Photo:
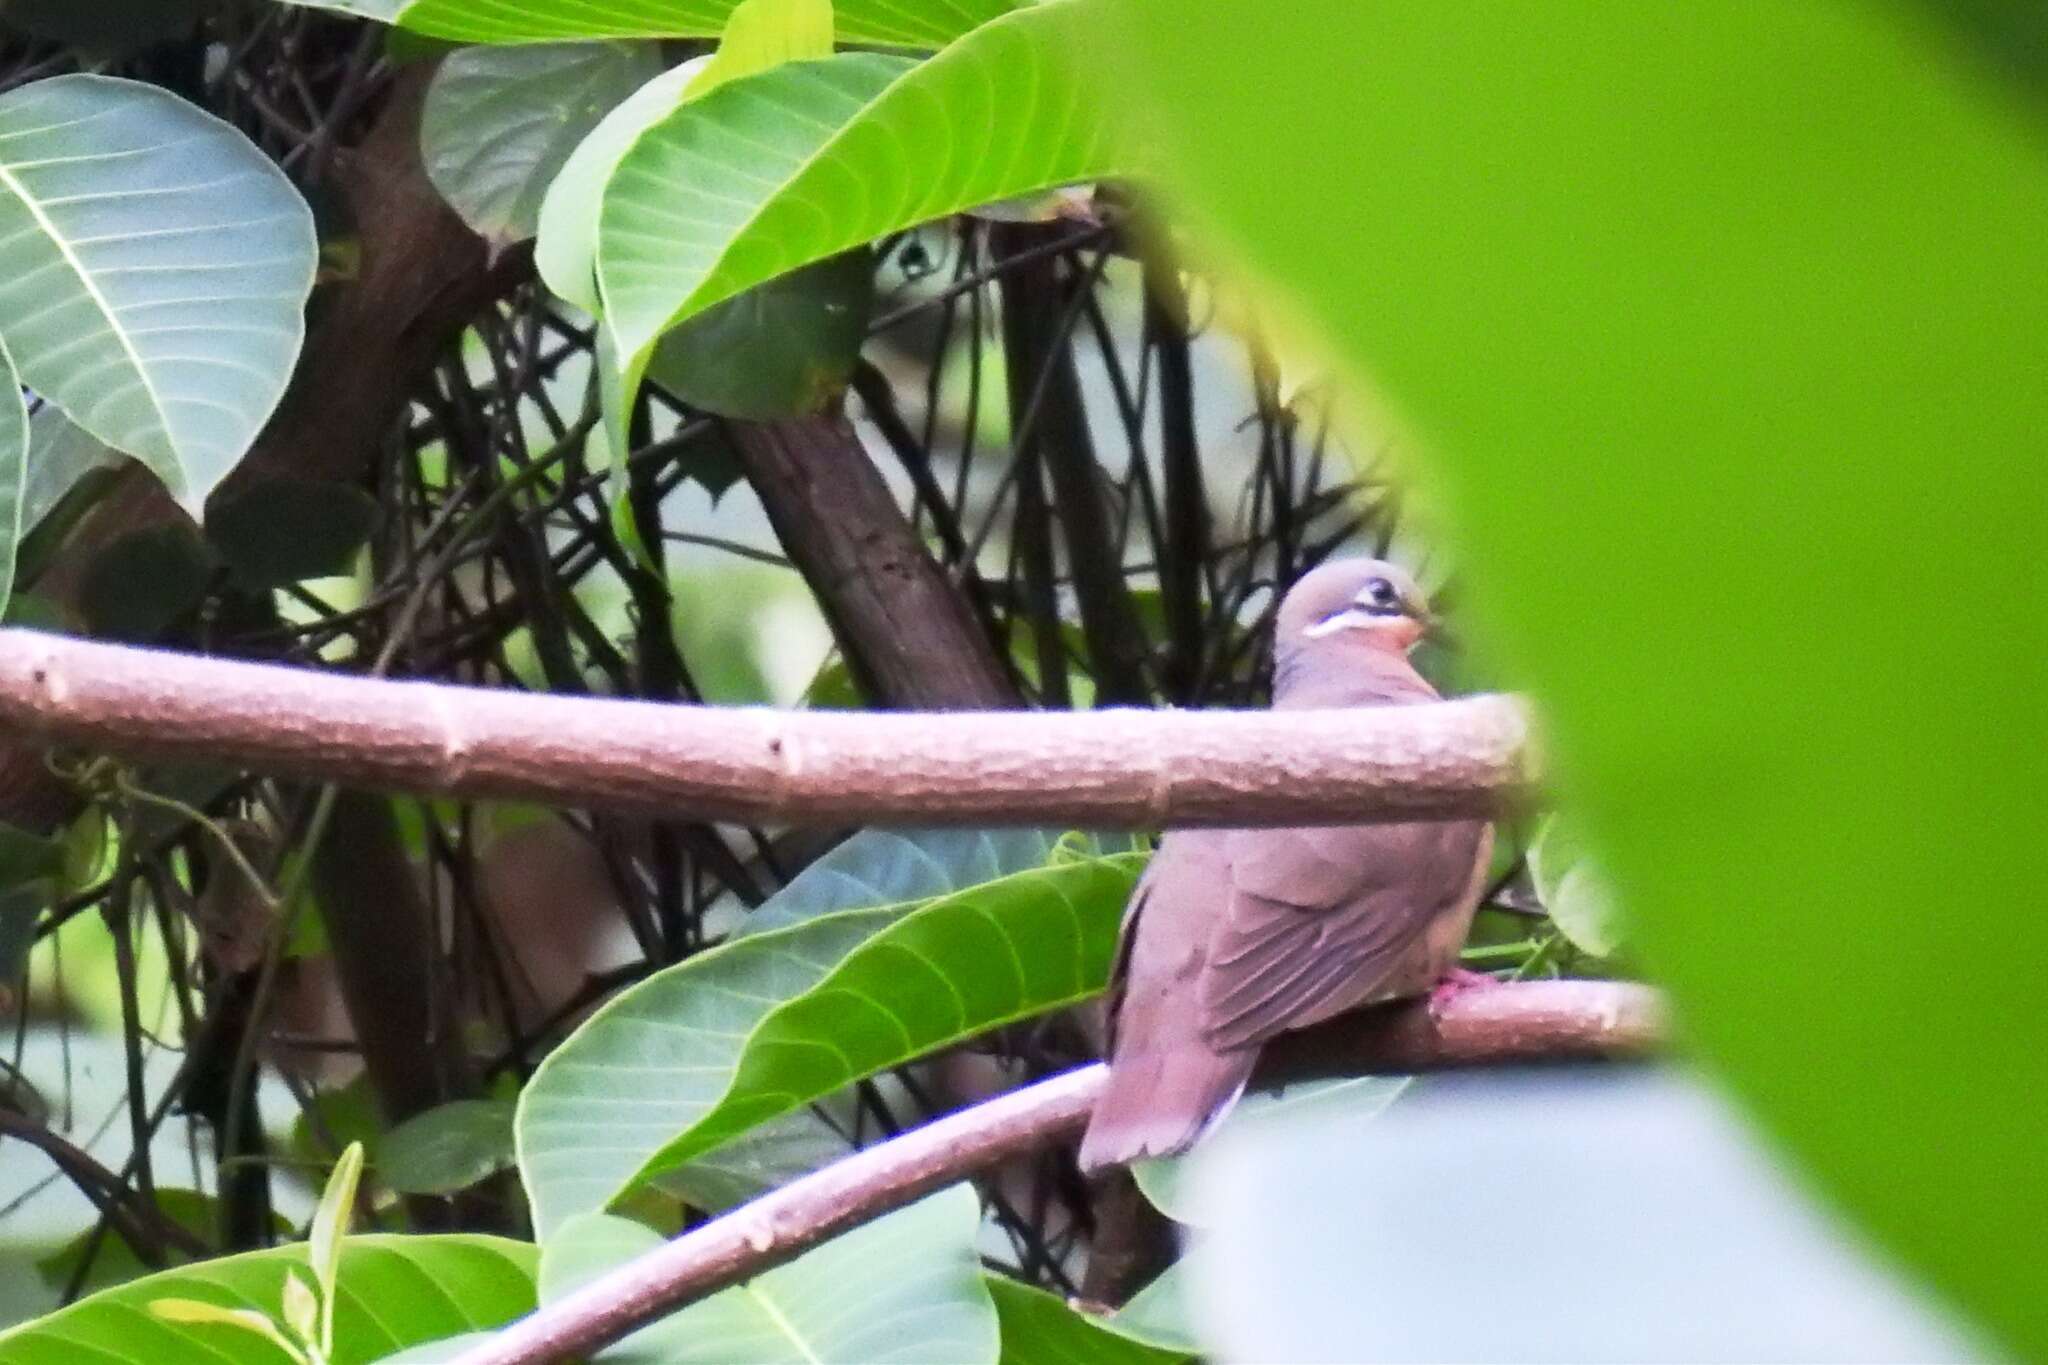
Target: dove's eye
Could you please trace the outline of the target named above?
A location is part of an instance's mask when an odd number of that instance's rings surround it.
[[[1400,599],[1397,591],[1387,579],[1375,576],[1367,581],[1361,594],[1361,600],[1375,608],[1399,608]]]

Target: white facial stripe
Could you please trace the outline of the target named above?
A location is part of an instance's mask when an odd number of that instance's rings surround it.
[[[1352,610],[1348,610],[1310,625],[1302,632],[1305,638],[1320,638],[1343,630],[1356,629],[1369,629],[1385,623],[1383,619]]]

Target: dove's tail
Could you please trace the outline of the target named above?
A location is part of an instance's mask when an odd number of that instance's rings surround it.
[[[1085,1173],[1139,1159],[1179,1154],[1195,1143],[1230,1109],[1246,1084],[1259,1050],[1254,1047],[1217,1052],[1195,1039],[1182,1039],[1155,1050],[1119,1047],[1112,1058],[1107,1084],[1095,1108],[1079,1150],[1079,1165]]]

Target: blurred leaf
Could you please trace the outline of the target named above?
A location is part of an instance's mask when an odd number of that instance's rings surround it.
[[[302,1269],[288,1266],[282,1293],[282,1319],[291,1336],[300,1343],[313,1343],[321,1341],[320,1296]]]
[[[1107,122],[1071,72],[1072,50],[1086,39],[1084,9],[1055,0],[992,21],[919,66],[868,52],[794,63],[725,84],[646,130],[623,155],[603,195],[597,268],[605,316],[623,363],[643,355],[662,333],[713,305],[783,273],[979,203],[1126,169]]]
[[[500,1237],[453,1235],[367,1235],[348,1239],[341,1255],[332,1365],[365,1363],[410,1345],[502,1323],[533,1309],[536,1248]],[[165,1300],[188,1300],[220,1310],[257,1313],[268,1319],[281,1309],[286,1271],[306,1266],[306,1248],[294,1245],[210,1260],[137,1279],[0,1334],[0,1359],[11,1365],[75,1365],[79,1360],[147,1361],[149,1365],[221,1365],[225,1362],[274,1362],[276,1349],[243,1332],[202,1322],[171,1322],[149,1315],[147,1305]]]
[[[1193,1333],[1187,1301],[1188,1288],[1184,1261],[1176,1261],[1132,1297],[1112,1318],[1115,1329],[1125,1335],[1163,1350],[1200,1355],[1201,1348]]]
[[[596,1355],[598,1365],[890,1365],[994,1365],[999,1348],[996,1316],[973,1249],[980,1207],[971,1187],[957,1184],[825,1243],[799,1258],[683,1309]],[[587,1213],[571,1218],[547,1244],[541,1274],[543,1301],[554,1301],[598,1275],[662,1243],[660,1236],[637,1224],[607,1214]]]
[[[1369,1124],[1410,1088],[1414,1078],[1405,1076],[1356,1076],[1303,1082],[1276,1090],[1246,1092],[1208,1140],[1221,1140],[1225,1134],[1260,1131],[1265,1124],[1294,1124],[1306,1117],[1325,1118],[1334,1123]],[[1144,1195],[1158,1210],[1182,1225],[1206,1226],[1211,1219],[1196,1206],[1185,1185],[1190,1156],[1144,1160],[1132,1163],[1129,1169]]]
[[[322,1172],[329,1170],[339,1153],[352,1143],[375,1145],[383,1128],[374,1092],[365,1075],[358,1074],[340,1086],[315,1093],[311,1104],[312,1118],[303,1110],[295,1117],[286,1143],[294,1165]]]
[[[770,280],[708,309],[660,338],[648,363],[647,377],[694,407],[728,417],[761,421],[818,413],[836,403],[848,384],[865,337],[874,297],[873,255],[865,249],[839,255]]]
[[[118,59],[165,40],[191,34],[201,16],[214,7],[211,0],[5,0],[0,5],[0,20],[11,28],[77,48],[94,60]]]
[[[1139,861],[1129,854],[1054,868],[1044,866],[1053,840],[1042,832],[960,832],[912,836],[871,832],[857,836],[812,866],[753,914],[745,936],[650,977],[609,1002],[542,1062],[521,1096],[517,1121],[520,1163],[542,1237],[570,1213],[602,1207],[637,1182],[676,1167],[849,1082],[933,1048],[1100,989],[1121,908]]]
[[[297,0],[290,1],[396,23],[423,33],[464,42],[503,43],[631,37],[716,37],[723,28],[737,0],[606,0],[600,5],[508,5],[498,0]],[[985,21],[1016,8],[1015,0],[838,0],[834,7],[840,42],[927,49],[940,47]]]
[[[1561,812],[1547,817],[1530,849],[1529,867],[1538,895],[1547,912],[1575,947],[1596,957],[1611,957],[1622,941],[1621,911],[1611,884],[1591,855],[1577,820]]]
[[[513,1165],[513,1104],[509,1101],[474,1099],[445,1103],[410,1117],[376,1139],[374,1167],[379,1182],[403,1194],[448,1195],[467,1188]]]
[[[201,603],[217,566],[213,552],[197,527],[183,520],[170,520],[122,533],[92,555],[79,590],[79,610],[91,634],[121,641],[151,641]]]
[[[1001,1334],[1000,1365],[1173,1365],[1193,1359],[1189,1352],[1159,1348],[1118,1331],[1115,1318],[1098,1319],[1073,1309],[1049,1292],[1003,1277],[990,1275],[984,1279],[997,1311]]]
[[[2038,1290],[2048,1183],[2028,1178],[2048,1137],[2048,1089],[2037,1084],[2039,1019],[2030,992],[1984,988],[1985,963],[2015,982],[2048,976],[2048,940],[2013,932],[2007,908],[2029,902],[2048,754],[2039,469],[2030,458],[2048,424],[2047,164],[2036,107],[1912,6],[1375,5],[1222,3],[1119,6],[1133,22],[1088,50],[1134,57],[1117,84],[1149,99],[1163,173],[1294,314],[1318,324],[1451,495],[1473,623],[1491,628],[1537,689],[1573,804],[1595,823],[1646,960],[1672,989],[1694,1042],[1832,1196],[1926,1275],[1994,1323],[2016,1356],[2048,1357],[2048,1302]],[[1938,582],[1927,605],[1903,583]]]
[[[0,321],[21,380],[98,438],[143,460],[195,517],[208,492],[240,459],[279,399],[298,353],[316,254],[311,214],[284,174],[233,127],[154,86],[94,75],[66,75],[23,85],[0,96]]]
[[[1192,1175],[1215,1224],[1187,1253],[1188,1301],[1219,1358],[1248,1360],[1955,1361],[1976,1358],[1970,1343],[1881,1269],[1795,1191],[1709,1090],[1639,1069],[1438,1078],[1368,1127],[1310,1113],[1248,1129],[1201,1150]]]
[[[92,1265],[83,1282],[86,1293],[128,1282],[151,1272],[118,1233],[100,1234],[95,1226],[84,1230],[36,1263],[37,1272],[52,1291],[60,1292],[72,1283],[89,1250],[93,1253]],[[153,1190],[155,1208],[162,1216],[211,1243],[219,1225],[219,1200],[197,1190],[159,1186]],[[283,1240],[294,1234],[289,1220],[273,1214],[272,1231]],[[172,1251],[173,1261],[185,1259]]]
[[[494,243],[514,243],[535,235],[546,189],[580,142],[612,109],[663,70],[657,43],[582,43],[502,48],[470,47],[451,53],[436,70],[421,114],[421,157],[430,180],[472,229]]]
[[[367,542],[381,514],[381,504],[364,490],[343,483],[292,478],[263,478],[238,489],[238,496],[217,501],[208,514],[206,536],[244,585],[261,589],[349,573],[358,550]]]

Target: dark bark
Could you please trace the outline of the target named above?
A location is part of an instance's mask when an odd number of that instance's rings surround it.
[[[1165,670],[1168,695],[1180,705],[1193,701],[1201,680],[1204,633],[1201,580],[1210,554],[1209,512],[1196,439],[1189,345],[1184,319],[1185,302],[1175,271],[1161,263],[1147,265],[1145,326],[1157,367],[1164,511],[1159,577],[1169,644]]]
[[[1000,224],[991,229],[992,250],[999,260],[1013,263],[1000,276],[1013,442],[1019,462],[1020,520],[1038,469],[1050,482],[1099,700],[1106,704],[1139,704],[1148,699],[1145,636],[1129,595],[1105,499],[1105,481],[1094,449],[1071,342],[1080,302],[1062,285],[1058,258],[1043,254],[1042,247],[1065,227],[1034,224]]]
[[[1014,707],[1019,700],[961,591],[947,577],[915,533],[842,412],[770,422],[732,422],[729,429],[745,472],[786,551],[811,588],[837,637],[856,681],[874,703],[891,708],[958,709]]]

